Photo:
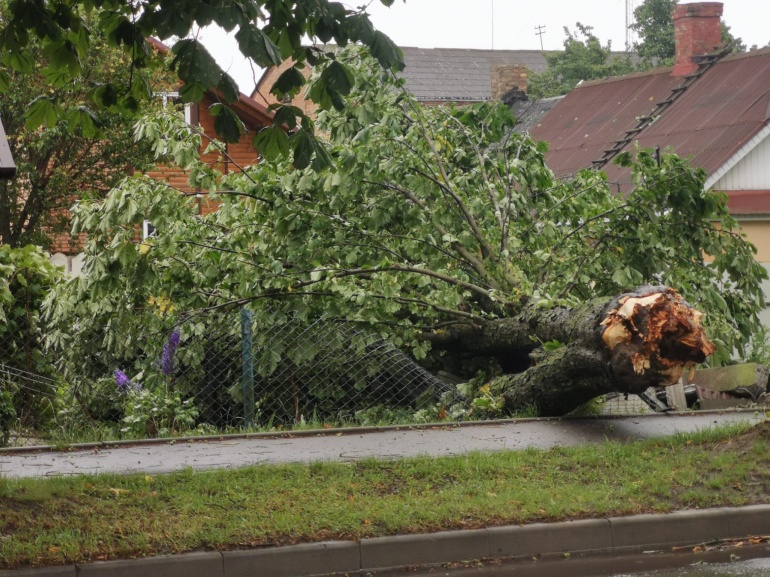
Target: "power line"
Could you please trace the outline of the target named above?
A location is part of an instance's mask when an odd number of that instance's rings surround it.
[[[545,32],[546,25],[539,25],[535,27],[536,33],[534,34],[540,36],[541,50],[542,52],[543,48],[543,39],[542,37]]]

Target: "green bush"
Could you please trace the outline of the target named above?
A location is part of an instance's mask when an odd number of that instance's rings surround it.
[[[0,366],[5,374],[13,374],[15,386],[13,392],[5,388],[4,399],[11,395],[15,416],[23,421],[22,425],[38,427],[50,412],[50,399],[55,393],[54,388],[44,385],[52,375],[52,368],[42,352],[42,334],[40,328],[40,309],[43,300],[56,282],[62,277],[62,273],[49,261],[49,255],[36,246],[12,248],[7,245],[0,245]]]

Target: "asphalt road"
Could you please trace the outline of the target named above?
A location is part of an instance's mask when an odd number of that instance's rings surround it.
[[[530,447],[542,449],[612,440],[623,441],[671,435],[680,432],[688,432],[735,422],[757,422],[765,418],[763,414],[750,412],[713,412],[653,415],[617,418],[551,419],[441,427],[389,428],[368,432],[349,430],[268,436],[262,435],[196,440],[164,441],[160,443],[87,447],[67,450],[43,450],[24,452],[0,451],[0,477],[33,477],[109,473],[164,473],[189,468],[199,470],[217,468],[234,468],[257,464],[324,461],[353,461],[366,458],[389,459],[424,455],[437,456],[455,455],[473,451],[521,450]]]

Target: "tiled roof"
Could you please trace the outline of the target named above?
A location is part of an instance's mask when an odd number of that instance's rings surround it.
[[[652,122],[640,131],[622,150],[632,149],[636,141],[642,147],[670,148],[681,156],[691,158],[693,164],[711,174],[728,161],[733,154],[770,122],[770,48],[757,51],[727,56],[718,61],[695,80]],[[686,82],[686,77],[671,77],[671,68],[661,68],[648,72],[584,83],[570,93],[530,130],[533,137],[550,142],[547,163],[560,177],[588,167],[638,122],[638,118],[650,113],[658,103],[670,97],[674,88]],[[610,163],[604,166],[610,180],[621,184],[625,191],[630,185],[628,172]]]
[[[543,72],[547,67],[546,55],[554,53],[537,50],[496,50],[402,47],[404,55],[405,68],[402,74],[406,80],[406,86],[417,99],[423,101],[452,101],[461,102],[486,101],[492,98],[491,80],[493,71],[496,67],[506,65],[523,65],[533,72]],[[632,62],[638,62],[638,56],[624,52],[612,52],[617,56],[631,56]]]
[[[492,50],[402,47],[404,55],[405,68],[403,72],[407,88],[418,100],[473,101],[484,101],[492,99],[491,78],[493,68],[503,65],[524,65],[530,70],[538,72],[545,70],[547,64],[544,53],[540,51],[518,50]]]

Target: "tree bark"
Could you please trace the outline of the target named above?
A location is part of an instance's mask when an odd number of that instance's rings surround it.
[[[491,389],[504,397],[506,411],[510,413],[525,407],[535,407],[542,416],[563,415],[597,396],[611,392],[640,393],[652,386],[666,386],[676,383],[683,372],[692,370],[714,352],[715,347],[707,338],[700,322],[701,313],[693,308],[672,288],[647,286],[611,299],[597,299],[577,308],[558,308],[546,310],[528,307],[516,317],[494,321],[481,326],[464,328],[431,338],[435,347],[472,356],[495,357],[506,373],[492,381]],[[542,343],[549,343],[547,351]]]

